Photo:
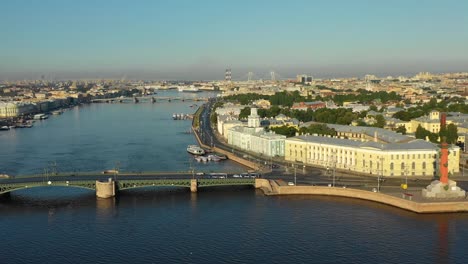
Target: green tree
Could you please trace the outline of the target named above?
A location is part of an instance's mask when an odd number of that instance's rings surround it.
[[[406,135],[406,133],[407,131],[405,126],[399,126],[395,131],[398,133],[400,133],[404,135]]]
[[[383,128],[386,124],[385,117],[384,119],[383,115],[379,115],[375,116],[376,123],[375,121],[374,127],[376,127]]]
[[[217,125],[217,113],[213,112],[210,117],[210,120],[211,124],[215,125],[216,123]]]
[[[287,137],[291,137],[295,136],[297,131],[298,131],[295,127],[285,126],[281,126],[279,127],[270,127],[270,130],[275,132],[277,134],[284,135]]]
[[[457,142],[458,136],[458,131],[457,126],[453,124],[448,124],[450,125],[447,125],[446,139],[447,143],[451,144],[455,144]]]
[[[239,119],[243,119],[248,117],[250,115],[251,109],[250,107],[246,107],[244,108],[240,111],[239,118]]]
[[[418,125],[418,126],[415,133],[415,137],[418,139],[424,139],[424,141],[427,134],[427,130],[421,127],[421,125]]]
[[[330,128],[325,124],[313,124],[307,127],[303,127],[298,131],[302,134],[306,134],[306,133],[310,134],[327,135],[335,136],[338,134],[337,133],[334,128]]]
[[[377,112],[378,110],[377,106],[373,105],[372,104],[369,108],[370,111],[374,111]]]

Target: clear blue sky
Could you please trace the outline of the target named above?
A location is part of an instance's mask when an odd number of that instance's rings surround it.
[[[251,71],[262,78],[272,69],[284,77],[292,77],[299,73],[307,73],[316,76],[361,76],[367,73],[373,73],[381,75],[420,72],[468,71],[468,0],[441,0],[437,1],[401,0],[384,1],[372,0],[287,0],[270,1],[254,0],[197,0],[112,1],[78,0],[16,0],[0,2],[0,79],[29,78],[39,77],[43,74],[60,78],[93,78],[97,77],[161,79],[222,79],[226,67],[232,67],[234,77],[241,78]]]

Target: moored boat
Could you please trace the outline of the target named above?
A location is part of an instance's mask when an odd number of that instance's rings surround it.
[[[204,149],[203,149],[196,145],[189,145],[187,148],[187,152],[188,152],[194,155],[204,155],[205,153]]]

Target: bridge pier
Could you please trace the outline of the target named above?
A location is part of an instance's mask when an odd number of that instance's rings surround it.
[[[191,182],[190,189],[192,193],[196,193],[198,189],[198,183],[197,179],[191,179]]]
[[[99,198],[109,198],[114,197],[116,193],[115,183],[110,177],[108,181],[109,182],[104,182],[96,181],[96,196]]]

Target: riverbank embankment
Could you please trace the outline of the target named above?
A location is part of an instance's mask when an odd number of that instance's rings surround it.
[[[319,186],[281,186],[276,180],[256,179],[256,188],[262,189],[265,195],[279,196],[284,195],[307,195],[332,196],[350,198],[371,201],[392,206],[416,213],[445,213],[468,212],[468,202],[466,199],[459,201],[433,201],[429,200],[422,202],[418,202],[386,194],[348,188],[343,188]]]

